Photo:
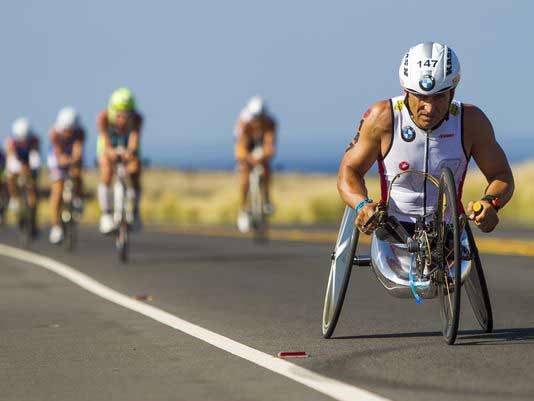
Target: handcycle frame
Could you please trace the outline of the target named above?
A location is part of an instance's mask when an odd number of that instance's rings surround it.
[[[460,287],[465,288],[477,319],[485,332],[491,332],[493,323],[490,300],[480,260],[474,239],[465,215],[458,215],[456,193],[451,171],[447,168],[442,171],[439,180],[432,176],[416,170],[409,170],[394,177],[389,187],[387,201],[380,205],[368,223],[376,226],[372,239],[372,255],[364,255],[357,253],[359,231],[354,228],[355,211],[347,206],[343,217],[332,259],[331,268],[327,286],[323,311],[323,336],[328,339],[332,336],[339,318],[353,267],[372,267],[378,279],[391,295],[402,298],[411,297],[418,299],[440,297],[442,309],[443,333],[448,344],[455,343],[459,323],[460,309]],[[410,173],[421,174],[438,187],[442,204],[450,207],[457,214],[451,220],[454,226],[453,230],[444,218],[436,215],[437,211],[417,218],[413,235],[409,235],[399,222],[388,214],[391,186],[400,175]],[[391,286],[382,270],[384,266],[379,247],[386,243],[403,248],[413,256],[409,272],[411,282],[394,281]],[[443,196],[444,191],[453,187],[455,191],[449,190],[447,197]],[[420,263],[427,261],[434,256],[434,263]],[[445,250],[454,249],[445,256]],[[433,220],[428,224],[424,221],[429,218]],[[452,229],[455,235],[449,235]],[[414,264],[417,268],[412,272]],[[426,288],[421,283],[428,284]]]

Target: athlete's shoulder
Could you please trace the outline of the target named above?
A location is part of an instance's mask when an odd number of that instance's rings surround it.
[[[492,125],[490,121],[484,112],[476,106],[471,104],[463,104],[463,130],[467,137],[477,141],[483,138],[490,138],[494,136],[494,133]]]
[[[277,122],[275,118],[272,114],[267,114],[264,116],[264,120],[266,125],[268,129],[275,130],[277,126]]]
[[[58,143],[59,139],[59,134],[55,126],[52,126],[49,133],[49,137],[50,143],[54,144],[54,145]]]
[[[85,129],[81,127],[75,131],[75,140],[82,141],[82,143],[85,139],[85,134],[86,136]]]
[[[134,127],[137,129],[141,128],[144,119],[142,114],[140,112],[136,111],[134,111],[132,118],[133,119]]]
[[[106,110],[102,110],[97,116],[97,126],[99,130],[106,130],[108,126],[109,121],[108,116],[108,111]]]
[[[364,114],[362,119],[367,123],[384,130],[391,130],[393,116],[392,112],[393,99],[381,100],[373,104]],[[404,107],[403,105],[398,107]]]

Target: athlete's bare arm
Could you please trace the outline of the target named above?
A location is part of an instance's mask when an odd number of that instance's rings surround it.
[[[142,123],[142,116],[137,113],[132,117],[134,120],[133,128],[128,139],[127,149],[130,156],[137,155],[139,150],[140,139]]]
[[[60,166],[67,165],[70,161],[70,157],[67,155],[63,153],[61,145],[59,139],[59,135],[55,129],[56,128],[52,128],[50,133],[49,136],[56,158],[57,161]]]
[[[99,133],[103,141],[104,147],[103,153],[109,158],[114,159],[115,153],[111,144],[108,131],[108,116],[107,111],[102,111],[99,115],[97,119],[97,125]]]
[[[263,162],[268,161],[274,156],[275,152],[275,135],[274,128],[272,128],[267,130],[264,134],[263,143],[263,154],[261,158],[262,163]]]
[[[80,164],[82,160],[83,154],[83,146],[85,138],[85,133],[83,130],[78,133],[76,138],[73,144],[72,153],[71,159],[73,164]]]
[[[248,150],[250,143],[250,136],[246,134],[243,123],[239,121],[236,131],[237,137],[234,151],[235,155],[235,159],[240,162],[246,161],[248,156]]]
[[[392,131],[392,114],[390,104],[388,100],[375,103],[364,115],[355,137],[349,146],[341,162],[338,175],[338,190],[345,203],[353,208],[368,197],[368,193],[365,183],[364,176],[378,158],[382,157],[390,146]],[[373,215],[377,202],[365,205],[356,218],[356,224],[361,231],[364,223]]]
[[[508,161],[504,152],[496,140],[493,128],[490,122],[484,113],[475,106],[468,104],[464,104],[464,144],[467,154],[473,157],[477,165],[486,178],[488,182],[484,195],[492,195],[498,197],[502,207],[511,199],[514,190],[514,178]],[[498,219],[495,212],[488,202],[485,206],[483,212],[476,216],[475,221],[482,231],[487,232],[492,231],[498,223]],[[473,202],[469,202],[468,208],[468,212],[472,213],[472,206]]]

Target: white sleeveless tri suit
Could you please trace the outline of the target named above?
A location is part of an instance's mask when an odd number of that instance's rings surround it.
[[[405,104],[403,95],[390,99],[390,104],[393,115],[392,129],[393,133],[390,148],[384,157],[378,161],[378,165],[381,183],[382,200],[387,199],[387,191],[393,177],[400,172],[412,169],[428,173],[439,179],[440,172],[443,167],[449,167],[453,172],[459,200],[461,196],[469,159],[465,152],[463,145],[463,105],[456,100],[451,103],[448,116],[438,127],[428,132],[417,127],[413,121]],[[437,187],[424,177],[418,174],[405,174],[396,180],[392,187],[389,212],[402,222],[415,222],[415,216],[424,214],[433,211],[437,200]],[[460,200],[460,211],[463,211]]]

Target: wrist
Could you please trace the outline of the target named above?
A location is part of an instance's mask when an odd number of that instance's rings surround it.
[[[359,210],[365,206],[365,205],[373,202],[373,200],[368,198],[366,198],[356,205],[355,210],[356,214],[358,214]]]
[[[501,202],[499,197],[492,195],[485,195],[485,196],[481,198],[481,201],[487,202],[489,204],[497,211],[499,211],[501,207]]]

